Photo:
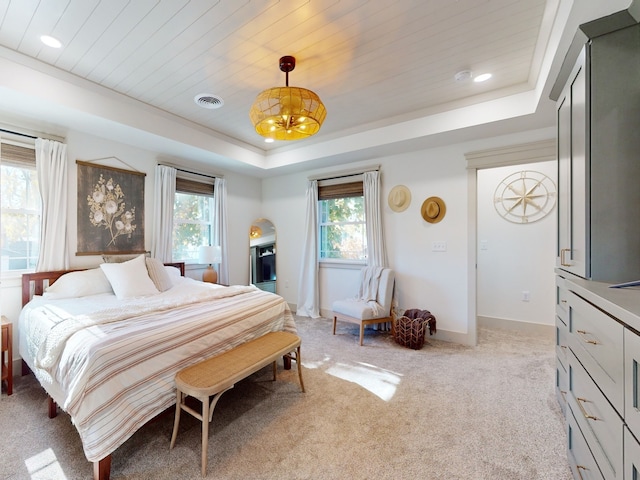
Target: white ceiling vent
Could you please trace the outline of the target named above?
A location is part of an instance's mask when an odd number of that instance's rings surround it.
[[[199,106],[203,108],[210,109],[214,109],[222,107],[225,104],[222,98],[213,94],[203,93],[204,94],[199,94],[194,97],[194,102]]]

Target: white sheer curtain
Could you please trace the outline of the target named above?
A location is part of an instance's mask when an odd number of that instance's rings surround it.
[[[218,268],[218,283],[227,285],[229,284],[228,261],[227,221],[227,215],[226,206],[227,200],[226,179],[216,177],[214,185],[214,195],[212,212],[213,220],[212,245],[219,245],[221,248],[221,263]]]
[[[380,178],[379,171],[370,171],[364,173],[364,177],[363,181],[366,223],[367,248],[368,258],[367,262],[368,266],[373,266],[386,267],[387,263],[386,248],[385,249],[384,237],[380,199]]]
[[[36,271],[60,270],[69,268],[67,228],[68,199],[67,150],[66,144],[50,140],[37,138],[35,142],[36,166],[38,181],[42,204],[40,243],[40,251]]]
[[[318,187],[317,180],[309,180],[307,186],[306,200],[307,202],[307,211],[305,227],[305,241],[303,246],[302,263],[299,280],[297,306],[296,315],[318,318],[320,315],[319,310],[318,257]]]
[[[177,172],[175,168],[162,165],[156,166],[155,185],[154,218],[155,219],[152,240],[152,255],[159,260],[163,262],[172,262],[172,257],[173,210],[174,209],[176,182],[176,176]]]

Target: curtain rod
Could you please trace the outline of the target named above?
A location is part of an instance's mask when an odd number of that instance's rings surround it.
[[[177,171],[181,171],[182,172],[196,175],[215,179],[216,177],[217,176],[205,174],[198,172],[191,171],[179,168],[176,168]]]
[[[224,178],[224,176],[223,175],[213,174],[204,174],[204,173],[187,170],[167,163],[163,163],[165,164],[160,164],[158,165],[167,166],[175,169],[178,171],[185,173],[201,176],[213,179],[218,178]]]
[[[0,123],[0,133],[6,133],[12,135],[18,136],[35,140],[39,138],[51,140],[56,141],[61,143],[65,143],[66,138],[51,134],[47,134],[26,128],[21,128],[7,123]],[[23,131],[16,131],[16,129],[20,128]]]
[[[38,137],[22,133],[8,130],[1,128],[0,127],[0,132],[11,134],[24,137],[33,139],[37,139]]]
[[[342,178],[350,176],[354,176],[363,174],[370,171],[380,171],[380,165],[373,165],[367,167],[357,168],[335,172],[330,174],[321,174],[309,176],[307,180],[328,180]]]

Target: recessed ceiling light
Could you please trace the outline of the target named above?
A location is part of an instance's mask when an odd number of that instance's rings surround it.
[[[484,73],[474,77],[474,82],[478,83],[483,82],[489,80],[492,76],[492,74],[488,73]]]
[[[43,44],[53,48],[61,48],[62,44],[59,40],[51,36],[47,35],[42,35],[40,38]]]
[[[265,138],[265,143],[273,143],[274,141],[274,139],[272,138]]]
[[[211,94],[207,93],[203,93],[195,96],[194,101],[197,105],[203,108],[210,109],[214,109],[222,107],[225,103],[221,97]]]

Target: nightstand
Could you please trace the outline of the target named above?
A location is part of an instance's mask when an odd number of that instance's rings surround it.
[[[1,318],[1,331],[2,341],[0,363],[1,361],[1,381],[7,383],[7,394],[12,396],[13,374],[13,365],[12,367],[13,359],[12,346],[13,342],[12,333],[12,323],[6,319],[3,315]]]

